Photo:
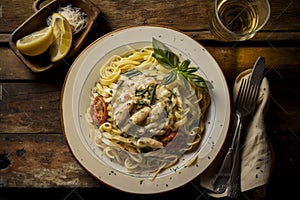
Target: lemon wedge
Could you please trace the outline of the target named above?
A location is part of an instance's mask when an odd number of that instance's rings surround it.
[[[36,56],[41,54],[45,52],[49,47],[52,43],[53,39],[53,28],[49,26],[37,31],[36,31],[16,41],[16,48],[21,52],[26,55],[31,56]]]
[[[52,62],[56,62],[60,60],[66,56],[70,49],[72,44],[72,29],[70,24],[66,18],[60,14],[58,13],[53,13],[51,23],[52,28],[53,26],[53,33],[54,39],[53,37],[53,42],[50,48],[50,59]]]

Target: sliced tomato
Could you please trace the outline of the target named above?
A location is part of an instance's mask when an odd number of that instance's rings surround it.
[[[174,133],[174,132],[170,134],[163,138],[161,141],[164,145],[165,146],[171,141],[173,140],[177,133]]]
[[[102,97],[100,96],[96,96],[90,110],[90,113],[94,124],[98,126],[99,126],[105,122],[107,118],[107,114],[108,114],[106,103]]]

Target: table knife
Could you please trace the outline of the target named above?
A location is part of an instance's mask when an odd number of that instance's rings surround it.
[[[250,83],[253,84],[259,84],[260,86],[260,83],[262,80],[264,76],[265,64],[265,58],[261,56],[256,60],[256,61],[251,74],[250,79]]]

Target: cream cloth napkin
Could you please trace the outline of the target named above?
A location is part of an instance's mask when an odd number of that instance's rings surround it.
[[[264,120],[264,115],[268,107],[269,91],[269,85],[266,77],[264,78],[261,85],[258,103],[256,110],[253,116],[250,116],[248,124],[244,123],[244,128],[247,128],[246,132],[242,132],[241,139],[245,136],[244,143],[242,143],[240,152],[241,154],[241,190],[242,192],[254,189],[257,194],[261,197],[263,197],[265,193],[265,189],[270,177],[273,166],[274,157],[273,154],[272,147],[266,132]],[[213,182],[217,174],[226,153],[231,143],[231,138],[228,139],[229,136],[233,135],[236,123],[236,116],[233,117],[235,123],[230,130],[226,141],[217,157],[209,168],[200,175],[200,185],[205,188],[211,191],[213,190]],[[247,69],[239,74],[236,79],[233,90],[233,106],[235,101],[238,90],[241,83],[241,79],[244,77],[250,78],[250,76],[252,69]],[[215,197],[225,197],[227,190],[222,194],[216,194],[212,192],[207,192],[208,195]],[[234,110],[231,115],[235,115]]]

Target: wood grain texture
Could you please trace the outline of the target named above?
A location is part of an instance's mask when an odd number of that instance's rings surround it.
[[[147,0],[92,0],[103,11],[80,51],[98,38],[111,31],[128,26],[151,24],[167,26],[180,30],[202,44],[219,64],[224,74],[231,92],[235,77],[245,69],[252,67],[257,57],[263,55],[266,59],[266,75],[270,84],[270,95],[269,108],[265,116],[267,131],[273,146],[275,155],[275,165],[265,199],[269,200],[277,198],[291,199],[296,193],[300,175],[299,171],[300,163],[299,157],[300,125],[299,121],[300,117],[300,87],[299,83],[300,75],[300,19],[298,15],[300,8],[300,1],[284,0],[270,0],[272,12],[268,24],[249,41],[234,43],[225,43],[216,41],[210,33],[208,23],[208,16],[212,9],[213,0]],[[185,194],[187,199],[211,199],[199,185],[197,178],[181,188],[163,194],[144,196],[126,194],[112,189],[94,178],[79,164],[68,147],[61,127],[60,114],[60,103],[63,84],[68,71],[77,55],[67,60],[57,67],[45,73],[35,74],[22,63],[9,47],[8,42],[11,33],[29,17],[33,14],[32,5],[33,1],[17,0],[2,0],[0,4],[0,155],[6,155],[10,163],[6,168],[0,170],[0,198],[14,194],[20,193],[20,188],[24,188],[29,196],[33,191],[28,188],[55,188],[62,199],[74,191],[81,192],[76,188],[93,189],[92,198],[106,194],[113,198],[134,199],[175,199],[180,194]],[[256,199],[255,195],[250,196],[246,193],[245,199]],[[39,192],[44,199],[45,190]],[[48,189],[47,195],[52,196]]]
[[[169,26],[183,30],[209,30],[208,17],[212,11],[214,1],[201,0],[197,1],[191,0],[150,0],[146,1],[128,0],[92,0],[100,9],[109,26],[112,30],[122,27],[130,25],[153,24],[157,24]],[[275,32],[284,31],[298,30],[300,26],[300,22],[299,18],[295,17],[300,9],[300,5],[299,1],[294,1],[272,0],[270,3],[272,11],[270,21],[263,29],[263,31],[271,31]],[[18,1],[2,0],[2,18],[0,22],[1,32],[11,32],[16,28],[27,18],[35,12],[31,9],[33,1]],[[18,16],[14,14],[18,12]]]
[[[12,135],[2,134],[0,138],[0,153],[6,152],[8,160],[12,163],[5,169],[1,169],[1,184],[7,187],[31,187],[36,188],[67,187],[100,187],[101,185],[81,167],[70,152],[63,135],[51,134],[44,135],[38,134],[16,134]]]
[[[0,127],[1,133],[61,133],[60,116],[60,103],[61,85],[57,84],[35,83],[36,84],[28,83],[2,83],[1,86],[2,91],[0,123]]]
[[[61,188],[62,190],[56,191],[56,195],[61,194],[68,195],[73,190],[79,191],[77,188],[94,188],[95,190],[90,191],[93,197],[96,194],[104,194],[111,193],[114,197],[121,196],[130,199],[139,199],[142,195],[133,195],[114,190],[104,185],[93,177],[83,168],[78,163],[69,150],[63,135],[51,134],[46,135],[44,134],[2,134],[0,138],[0,153],[5,152],[11,163],[6,169],[1,169],[1,177],[0,186],[4,186],[7,188]],[[268,200],[277,197],[293,197],[293,192],[286,195],[282,194],[282,190],[287,191],[297,188],[295,184],[300,174],[297,165],[299,158],[300,149],[295,147],[300,143],[290,132],[281,132],[273,135],[271,138],[276,157],[276,163],[272,175],[272,180],[269,185],[266,195]],[[197,189],[198,185],[198,180],[196,179],[177,190],[158,195],[146,195],[151,199],[164,199],[173,195],[179,194],[183,192],[190,192],[186,196],[195,198],[205,191],[203,188]],[[213,199],[203,193],[206,199]],[[49,194],[52,198],[57,196],[53,194]],[[281,185],[284,180],[285,184]],[[250,199],[247,194],[247,199]],[[67,190],[62,189],[67,188]]]
[[[209,43],[199,41],[215,59],[218,62],[226,77],[231,79],[246,68],[252,67],[258,56],[265,56],[267,67],[278,72],[282,76],[286,78],[299,78],[300,74],[299,72],[300,60],[300,55],[299,53],[300,47],[276,46],[276,42],[273,46],[265,42],[263,47],[251,46],[243,46],[233,43],[226,46],[218,44],[212,45]],[[1,69],[1,74],[0,78],[3,80],[31,80],[46,79],[55,81],[58,80],[62,81],[73,62],[73,60],[68,60],[49,72],[39,75],[32,73],[14,54],[11,50],[6,47],[0,47],[0,51],[4,53],[0,54],[0,59],[6,67]]]
[[[1,85],[3,93],[0,108],[1,112],[0,119],[0,127],[1,133],[62,133],[60,117],[60,104],[61,86],[60,84],[34,83],[2,83]],[[300,116],[300,110],[298,104],[300,102],[299,87],[293,87],[298,81],[286,80],[274,72],[270,72],[266,75],[270,78],[270,91],[271,89],[270,101],[271,107],[267,123],[270,127],[270,132],[282,132],[286,131],[286,125],[289,124],[289,128],[295,132],[300,132],[300,124],[297,122]],[[232,84],[235,80],[231,80]],[[231,87],[229,84],[229,88],[231,91]]]

